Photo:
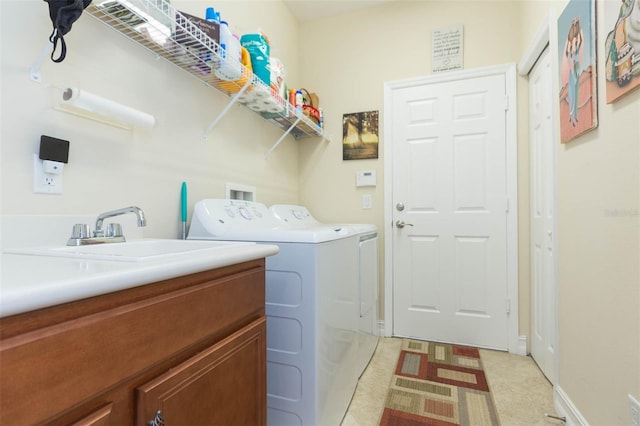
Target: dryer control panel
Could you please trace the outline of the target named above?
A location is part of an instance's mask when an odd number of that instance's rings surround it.
[[[298,205],[282,204],[278,204],[276,205],[272,205],[269,209],[274,216],[279,220],[292,226],[307,227],[321,224],[320,222],[314,218],[306,207]]]

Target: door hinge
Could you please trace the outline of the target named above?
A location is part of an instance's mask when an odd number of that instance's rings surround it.
[[[504,110],[507,111],[509,110],[509,96],[505,96],[504,103]]]
[[[505,212],[508,213],[509,213],[510,209],[510,201],[509,197],[506,197],[505,204]]]
[[[508,297],[506,300],[505,298],[506,312],[508,316],[511,312],[511,305],[510,300]]]

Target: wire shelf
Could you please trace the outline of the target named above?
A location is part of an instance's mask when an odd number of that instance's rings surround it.
[[[237,102],[258,114],[264,119],[291,134],[297,139],[312,136],[323,136],[323,130],[301,112],[295,111],[286,100],[269,87],[238,61],[233,58],[224,58],[224,51],[219,44],[194,23],[188,17],[163,0],[107,0],[99,3],[94,3],[87,7],[86,12],[106,25],[195,77],[199,80],[231,97],[230,103],[205,131],[205,137],[228,110],[233,103]],[[222,65],[227,69],[234,69],[233,79],[228,79]]]

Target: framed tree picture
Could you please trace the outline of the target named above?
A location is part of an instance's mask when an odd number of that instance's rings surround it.
[[[595,31],[595,0],[570,0],[566,7],[558,19],[558,46],[560,70],[560,91],[559,96],[560,130],[561,142],[565,143],[584,133],[597,127],[598,123],[597,110]]]
[[[365,112],[351,113],[343,115],[343,160],[372,159],[378,159],[378,154],[379,137],[378,134],[378,125],[379,111],[369,111]]]
[[[606,103],[613,103],[631,91],[640,87],[640,0],[604,1],[605,27],[609,31],[605,40],[603,56],[605,57],[606,89]]]

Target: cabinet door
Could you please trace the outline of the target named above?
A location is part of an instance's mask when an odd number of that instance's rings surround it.
[[[89,415],[72,424],[71,426],[106,426],[112,424],[112,416],[113,404],[111,403],[95,411]]]
[[[266,321],[263,317],[146,384],[136,389],[137,405],[137,425],[145,426],[160,413],[166,425],[266,425]]]

